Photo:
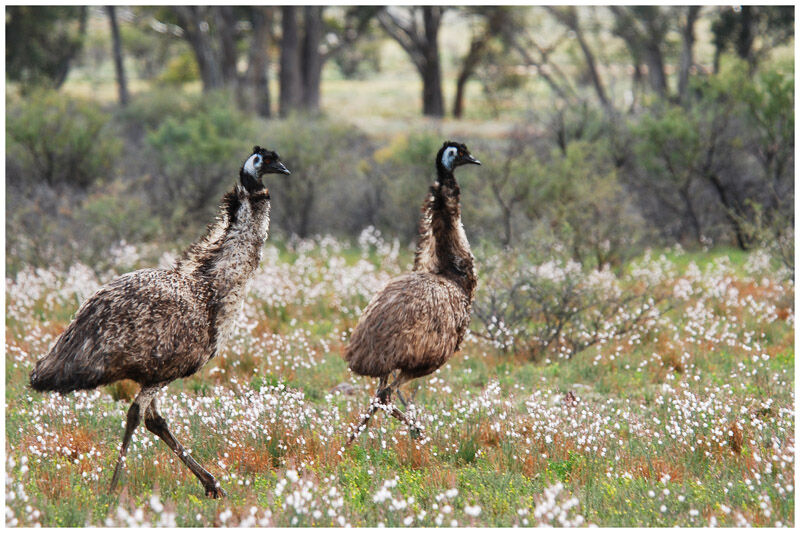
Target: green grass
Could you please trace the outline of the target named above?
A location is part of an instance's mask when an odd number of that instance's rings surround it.
[[[349,426],[364,409],[375,383],[350,375],[340,354],[356,316],[330,303],[350,300],[362,309],[371,294],[354,290],[346,281],[311,298],[297,291],[297,298],[280,303],[249,297],[244,321],[231,346],[198,374],[170,385],[160,402],[175,434],[228,491],[226,500],[209,501],[192,475],[161,442],[142,428],[137,429],[118,492],[107,493],[131,391],[109,388],[62,397],[35,393],[26,388],[29,369],[71,317],[80,300],[61,274],[40,281],[41,298],[26,303],[13,278],[7,286],[6,417],[7,524],[54,526],[173,524],[180,526],[243,525],[370,526],[438,525],[521,526],[560,522],[534,513],[549,508],[572,524],[619,526],[794,525],[793,477],[794,391],[793,321],[781,311],[794,293],[791,284],[778,281],[766,290],[747,275],[749,255],[725,249],[704,253],[667,253],[674,272],[662,281],[668,286],[697,266],[696,293],[652,324],[636,344],[625,336],[548,364],[530,362],[474,337],[435,375],[409,384],[427,439],[413,440],[404,426],[380,413],[352,447],[342,450]],[[335,268],[345,275],[364,253],[347,247],[338,255],[317,248],[303,254],[322,281]],[[283,275],[267,281],[290,291],[304,283],[292,269],[300,254],[284,246],[274,264]],[[712,296],[725,279],[734,279],[742,297]],[[356,387],[353,396],[330,393],[342,381]],[[569,390],[580,400],[573,408],[563,403]],[[407,253],[392,268],[400,270],[411,261]],[[719,267],[719,257],[730,257],[730,265]],[[366,260],[381,264],[373,252]]]

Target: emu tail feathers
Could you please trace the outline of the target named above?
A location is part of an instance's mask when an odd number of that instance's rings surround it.
[[[102,355],[97,352],[93,334],[86,337],[76,334],[73,322],[58,339],[48,354],[37,362],[34,369],[30,375],[30,386],[36,391],[54,391],[62,393],[66,393],[77,390],[92,389],[102,384],[110,382],[106,379],[105,366]]]

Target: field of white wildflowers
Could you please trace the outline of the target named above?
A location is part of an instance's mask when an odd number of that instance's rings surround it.
[[[141,427],[135,433],[118,493],[107,494],[134,385],[127,382],[66,396],[34,393],[27,386],[28,372],[70,320],[80,303],[119,272],[149,266],[130,245],[115,249],[116,272],[97,273],[80,264],[62,272],[54,269],[23,270],[6,279],[6,526],[589,526],[794,526],[794,284],[760,252],[731,256],[725,253],[689,254],[676,250],[645,254],[622,276],[591,272],[581,281],[618,295],[645,285],[669,296],[669,305],[644,305],[637,299],[606,323],[589,320],[594,342],[574,355],[556,342],[543,357],[530,358],[518,333],[507,328],[498,336],[476,322],[461,351],[438,373],[409,385],[414,406],[410,413],[424,429],[424,439],[414,439],[397,420],[379,414],[355,444],[343,450],[349,430],[367,406],[376,383],[349,374],[341,354],[349,333],[370,297],[391,277],[409,268],[411,252],[366,231],[355,248],[329,238],[268,245],[230,346],[197,375],[169,386],[160,395],[161,409],[179,440],[220,480],[229,497],[216,501],[205,499],[200,484],[163,443]],[[533,266],[531,271],[558,281],[571,266],[553,264]],[[479,273],[479,300],[493,284]],[[616,326],[627,315],[641,317],[624,329]]]

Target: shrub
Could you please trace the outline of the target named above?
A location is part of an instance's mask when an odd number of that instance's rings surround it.
[[[277,151],[292,174],[285,177],[274,176],[268,183],[274,198],[281,198],[273,203],[272,219],[277,230],[303,237],[318,233],[347,233],[353,236],[370,223],[367,219],[364,199],[373,176],[365,174],[371,145],[366,136],[355,127],[318,117],[297,114],[283,120],[270,122],[269,135],[263,142]]]
[[[604,141],[590,143],[579,141],[568,144],[564,156],[557,152],[549,164],[543,167],[539,186],[534,189],[535,197],[530,205],[532,217],[538,212],[542,214],[557,237],[567,245],[573,259],[584,265],[593,265],[600,269],[607,265],[618,266],[633,254],[642,237],[646,232],[646,225],[617,176],[617,170],[608,160],[609,149]]]
[[[484,246],[477,251],[481,268],[481,281],[473,310],[474,317],[480,325],[478,335],[491,341],[503,351],[525,354],[529,359],[538,360],[549,354],[566,359],[595,344],[603,344],[624,335],[639,325],[659,315],[669,297],[652,282],[630,276],[619,278],[609,270],[587,270],[571,259],[562,244],[555,243],[532,248],[524,252],[507,250],[502,252]]]
[[[158,77],[157,81],[166,85],[181,85],[188,82],[195,81],[200,79],[199,70],[196,61],[189,50],[185,50],[168,61],[163,71]]]
[[[173,230],[177,233],[182,232],[187,222],[192,222],[187,230],[193,237],[201,225],[196,221],[209,221],[215,212],[217,203],[224,192],[236,182],[240,165],[258,139],[254,121],[236,109],[224,93],[201,99],[185,113],[169,117],[146,136],[147,147],[153,152],[155,165],[153,185],[150,191],[153,202],[167,221],[171,220]]]
[[[35,184],[46,184],[50,186],[72,185],[84,188],[110,174],[122,145],[110,130],[110,115],[100,109],[96,104],[47,90],[32,91],[23,101],[7,101],[7,166],[10,180],[22,180]]]
[[[396,136],[388,144],[374,152],[369,170],[368,186],[374,203],[371,223],[406,240],[412,240],[416,235],[420,211],[426,192],[436,176],[434,166],[435,155],[441,147],[443,141],[442,136],[430,131]]]

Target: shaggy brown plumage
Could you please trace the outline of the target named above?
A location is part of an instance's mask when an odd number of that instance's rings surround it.
[[[413,272],[393,279],[372,299],[362,315],[345,350],[345,358],[350,369],[357,374],[380,378],[377,395],[379,402],[388,403],[394,391],[409,380],[430,374],[442,366],[459,348],[468,326],[477,281],[473,257],[461,222],[460,189],[452,171],[458,166],[470,163],[479,164],[463,144],[447,141],[436,155],[437,180],[432,186],[423,206]],[[351,437],[350,443],[367,424],[377,408],[373,405]],[[396,408],[392,408],[392,415],[406,422],[405,416]],[[399,370],[397,378],[387,387],[389,374]]]
[[[276,153],[256,147],[240,171],[240,183],[223,197],[217,218],[202,238],[188,248],[173,269],[144,269],[121,276],[101,288],[80,307],[73,321],[56,341],[50,352],[37,363],[30,377],[31,388],[41,391],[57,391],[61,393],[92,388],[126,378],[139,382],[141,389],[129,410],[119,458],[111,483],[111,491],[116,486],[132,433],[143,418],[147,428],[162,439],[194,473],[204,486],[207,495],[215,498],[226,495],[213,476],[193,459],[171,433],[164,418],[158,412],[155,394],[173,380],[191,375],[216,355],[233,330],[235,317],[243,302],[247,285],[260,261],[269,226],[270,197],[261,177],[267,173],[288,173]]]

